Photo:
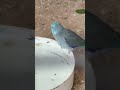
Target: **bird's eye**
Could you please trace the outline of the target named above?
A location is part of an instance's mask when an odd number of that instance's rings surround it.
[[[55,25],[52,26],[55,27]]]
[[[52,25],[51,28],[55,28],[55,25]]]

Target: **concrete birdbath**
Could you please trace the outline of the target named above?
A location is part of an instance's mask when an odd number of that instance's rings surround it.
[[[58,45],[56,41],[48,38],[38,37],[36,37],[35,40],[35,90],[71,90],[73,84],[74,70],[75,62],[74,57],[72,51],[69,55],[68,52],[68,51],[63,49]]]

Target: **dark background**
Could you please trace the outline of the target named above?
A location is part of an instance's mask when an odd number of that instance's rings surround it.
[[[120,30],[119,25],[120,27],[120,18],[118,17],[120,13],[119,8],[120,10],[119,5],[120,1],[118,0],[86,0],[85,5],[87,11],[91,12],[94,16],[91,15],[87,16],[85,23],[86,23],[85,27],[85,31],[86,35],[85,34],[86,42],[86,50],[92,52],[92,53],[96,53],[97,51],[97,54],[90,59],[92,60],[90,60],[93,67],[95,73],[96,83],[96,90],[120,90],[119,82],[120,82],[120,62],[120,33],[118,33]],[[89,83],[86,83],[86,87],[87,85]],[[103,50],[103,52],[100,51]]]
[[[34,29],[35,27],[35,22],[34,24],[35,20],[35,0],[0,0],[0,24],[8,25],[13,26],[24,27]]]
[[[33,47],[33,48],[29,50],[30,55],[33,55],[31,59],[31,61],[25,61],[18,59],[21,57],[16,57],[16,60],[12,60],[12,55],[9,59],[9,61],[5,60],[6,59],[2,60],[0,56],[0,90],[34,90],[35,88],[35,72],[34,74],[35,68],[34,64],[35,58],[35,53],[34,44],[35,46],[34,40],[32,44],[31,42],[31,47]],[[0,25],[3,25],[14,26],[28,28],[34,30],[35,30],[35,1],[33,0],[0,0]],[[21,45],[23,45],[24,47],[24,42],[21,41]],[[12,49],[8,49],[10,48],[7,49],[10,50],[11,53],[13,53]],[[2,45],[3,41],[0,41],[0,45]],[[9,56],[6,51],[6,57]],[[24,53],[24,49],[21,48],[21,49]],[[32,35],[34,36],[34,31]],[[6,49],[8,48],[6,47],[3,48]],[[1,56],[2,54],[2,52],[0,52]],[[27,54],[28,55],[23,55],[25,56],[29,55]],[[19,62],[16,61],[20,60],[19,61]],[[2,30],[1,27],[0,29]],[[7,37],[6,40],[8,39]],[[26,30],[28,30],[27,28]]]

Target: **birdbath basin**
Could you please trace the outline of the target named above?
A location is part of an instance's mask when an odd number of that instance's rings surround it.
[[[34,56],[32,55],[35,53],[30,51],[34,51],[34,48],[32,48],[34,44],[33,40],[29,40],[33,34],[34,32],[34,30],[25,28],[18,27],[12,26],[0,25],[0,61],[1,59],[0,64],[1,73],[2,72],[11,72],[10,74],[14,73],[14,75],[17,74],[16,77],[23,73],[24,72],[32,72],[31,69],[31,68],[33,65],[32,61],[33,61]],[[9,76],[8,74],[7,76]],[[6,63],[7,62],[9,63]]]
[[[68,50],[63,49],[58,45],[56,41],[48,38],[40,37],[35,37],[35,90],[71,90],[73,84],[74,70],[75,62],[74,57],[72,52],[71,51],[69,55],[68,53]]]

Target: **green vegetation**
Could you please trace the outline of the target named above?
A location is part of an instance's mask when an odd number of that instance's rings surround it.
[[[75,10],[76,13],[81,14],[85,14],[85,9],[79,9]]]

